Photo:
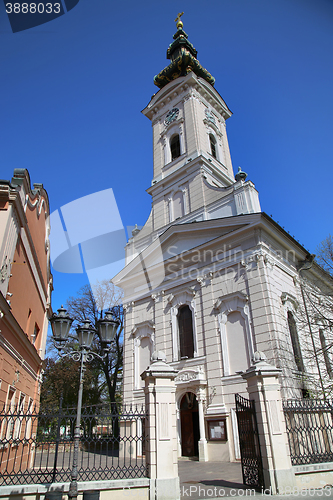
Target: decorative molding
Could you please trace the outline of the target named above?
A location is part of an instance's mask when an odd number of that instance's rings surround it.
[[[47,216],[47,212],[46,203],[44,197],[42,197],[40,193],[38,193],[37,198],[33,203],[30,199],[30,198],[29,194],[26,194],[24,208],[24,210],[25,214],[28,204],[30,208],[34,208],[37,207],[37,215],[38,219],[40,217],[43,206],[44,204],[45,206],[45,216]]]
[[[9,277],[10,269],[10,262],[7,256],[8,255],[6,255],[2,266],[0,270],[0,280],[2,283]]]
[[[155,326],[151,320],[147,320],[140,323],[136,324],[134,328],[132,329],[131,334],[133,337],[141,339],[141,338],[148,337],[150,338],[152,343],[154,343]]]
[[[159,302],[162,302],[163,298],[165,293],[163,289],[162,291],[158,292],[159,293],[153,294],[151,296],[152,300],[154,300],[155,304]]]
[[[128,303],[123,305],[123,309],[125,313],[126,314],[130,312],[134,309],[134,305],[135,305],[134,301]]]
[[[211,271],[201,276],[197,277],[197,281],[200,285],[202,288],[211,284],[214,275],[215,274]]]
[[[294,311],[297,311],[299,304],[299,303],[296,297],[295,297],[291,294],[287,292],[283,292],[281,295],[281,301],[284,306],[288,309],[290,309]]]
[[[216,134],[220,141],[221,141],[222,137],[222,134],[216,124],[206,119],[204,119],[203,122],[205,124],[207,131],[208,135],[212,131]]]
[[[194,89],[190,89],[188,93],[183,97],[182,102],[184,103],[188,101],[189,100],[193,99],[197,100],[197,101],[202,103],[203,102],[201,98],[199,93],[195,90]]]
[[[180,371],[175,378],[176,386],[180,386],[185,384],[187,386],[207,385],[206,377],[204,371],[204,366],[200,365],[194,368],[186,368]]]

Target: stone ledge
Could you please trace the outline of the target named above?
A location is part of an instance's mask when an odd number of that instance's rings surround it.
[[[295,474],[322,472],[333,471],[333,462],[326,462],[328,463],[308,464],[293,466],[292,468]]]
[[[130,479],[125,479],[101,481],[92,481],[78,482],[78,489],[79,493],[88,490],[107,490],[129,488],[149,488],[150,484],[150,480],[147,478],[134,478]],[[19,485],[12,485],[0,486],[0,497],[6,497],[10,495],[32,495],[37,493],[44,494],[50,491],[61,491],[64,493],[68,493],[70,482],[64,483],[41,484]]]

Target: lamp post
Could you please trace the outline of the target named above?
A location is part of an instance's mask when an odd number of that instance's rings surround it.
[[[76,422],[74,434],[74,451],[70,486],[68,495],[70,499],[76,499],[78,495],[77,481],[78,473],[78,459],[80,436],[81,413],[85,365],[86,362],[90,362],[95,356],[102,360],[106,357],[109,345],[113,340],[120,322],[113,318],[111,311],[105,312],[104,318],[98,321],[98,331],[92,327],[89,320],[85,320],[82,326],[78,326],[76,330],[78,342],[78,350],[72,350],[66,346],[69,336],[70,330],[73,320],[67,313],[66,309],[62,306],[58,310],[58,314],[54,313],[50,319],[52,329],[54,346],[58,349],[59,355],[63,357],[67,356],[71,358],[75,361],[80,361],[80,368],[79,385],[77,409]],[[104,352],[104,357],[91,350],[91,346],[94,336],[98,333],[102,348]],[[65,354],[60,354],[62,350]]]

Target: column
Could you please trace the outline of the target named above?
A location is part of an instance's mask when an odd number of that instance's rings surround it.
[[[255,401],[255,405],[263,466],[264,480],[266,489],[271,489],[271,494],[277,494],[284,491],[286,487],[291,488],[295,487],[295,477],[292,468],[291,460],[281,396],[279,378],[281,371],[274,366],[267,363],[265,354],[258,351],[254,355],[254,364],[241,375],[247,382],[247,390],[249,394],[249,399]]]
[[[199,425],[200,435],[200,439],[198,444],[199,446],[199,460],[204,462],[208,461],[207,441],[205,437],[204,411],[205,393],[205,388],[199,387],[196,394],[198,403]]]
[[[178,472],[177,441],[176,422],[176,412],[175,393],[176,389],[174,379],[178,372],[166,363],[166,355],[161,351],[157,351],[152,356],[151,361],[151,365],[140,375],[145,382],[145,396],[148,415],[147,435],[148,441],[147,446],[146,457],[149,477],[153,483],[155,494],[150,500],[180,500],[180,490]]]

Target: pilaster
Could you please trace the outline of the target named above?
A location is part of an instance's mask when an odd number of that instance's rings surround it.
[[[277,494],[281,491],[285,491],[286,487],[293,488],[295,485],[295,477],[292,468],[281,396],[279,378],[281,370],[267,363],[265,354],[257,351],[254,355],[254,364],[241,375],[247,382],[247,388],[249,395],[249,399],[255,401],[255,405],[262,458],[265,488],[271,490],[272,494]]]
[[[180,494],[178,471],[175,392],[176,388],[174,379],[178,372],[167,364],[165,354],[161,351],[157,351],[152,356],[152,362],[148,369],[143,372],[141,376],[145,383],[145,392],[146,406],[148,414],[148,423],[146,430],[148,439],[146,456],[149,478],[155,482],[155,500],[179,500]]]

